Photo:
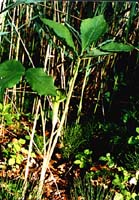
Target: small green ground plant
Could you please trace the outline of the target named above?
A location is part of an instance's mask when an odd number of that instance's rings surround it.
[[[6,126],[8,126],[14,124],[14,122],[19,120],[20,116],[20,114],[18,113],[14,113],[12,109],[12,104],[8,104],[4,105],[1,103],[0,104],[0,120],[1,124],[2,124]]]
[[[78,153],[75,155],[75,159],[74,164],[79,165],[80,168],[85,168],[90,165],[92,164],[92,157],[91,156],[93,152],[88,149],[86,149],[82,152]]]
[[[99,168],[94,171],[88,172],[82,177],[83,176],[76,177],[73,181],[73,186],[71,189],[71,195],[72,199],[78,199],[78,198],[90,200],[90,199],[94,200],[98,199],[99,200],[105,199],[104,200],[114,199],[112,200],[126,200],[124,199],[131,200],[136,200],[139,198],[139,194],[137,189],[139,177],[137,171],[134,175],[122,167],[118,167],[112,168],[104,167],[106,168],[99,169]]]
[[[113,199],[114,195],[114,192],[110,190],[110,188],[106,185],[103,183],[98,183],[97,179],[96,181],[95,181],[92,173],[87,173],[83,178],[79,177],[75,179],[73,183],[73,187],[72,187],[70,192],[71,196],[71,199],[76,200],[80,198],[80,199],[87,200],[102,200],[102,199],[106,200]]]
[[[79,147],[80,149],[82,144],[83,146],[86,141],[84,137],[84,134],[82,128],[79,124],[74,124],[74,125],[67,127],[65,131],[64,130],[63,139],[63,143],[62,154],[64,158],[69,159],[72,155],[72,157],[79,151]]]
[[[23,180],[11,180],[4,178],[6,179],[0,179],[0,200],[6,199],[7,200],[9,199],[16,200],[20,198],[22,193],[22,188]]]
[[[13,171],[14,167],[15,169],[19,169],[21,163],[26,159],[27,159],[28,151],[28,150],[29,149],[25,148],[26,140],[21,138],[19,139],[14,138],[9,144],[8,142],[7,148],[4,149],[2,153],[6,160],[7,166],[11,166]],[[33,159],[34,158],[36,157],[36,156],[34,152],[33,151],[31,155]]]

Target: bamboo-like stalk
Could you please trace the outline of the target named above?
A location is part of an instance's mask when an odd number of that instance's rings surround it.
[[[2,13],[1,15],[0,13],[0,28],[1,32],[4,32],[4,27],[5,21],[6,13]],[[6,0],[4,0],[0,2],[0,12],[6,8]],[[2,36],[0,36],[0,44],[2,41]],[[1,56],[0,59],[1,61]]]
[[[33,145],[34,136],[35,132],[37,123],[39,110],[41,106],[41,101],[39,98],[36,111],[35,116],[33,127],[31,136],[30,141],[28,153],[27,163],[26,165],[25,176],[23,185],[22,200],[26,199],[25,198],[25,194],[27,189],[27,184],[29,172],[30,161]]]
[[[53,153],[59,137],[61,134],[62,128],[63,130],[63,125],[67,115],[69,107],[70,102],[74,88],[76,79],[77,77],[80,64],[81,61],[80,58],[79,58],[75,66],[74,67],[73,76],[70,81],[69,88],[69,92],[68,92],[66,101],[65,108],[63,112],[63,114],[58,128],[55,134],[55,138],[54,136],[54,132],[52,132],[53,136],[52,134],[51,141],[53,140],[53,143],[51,142],[48,150],[46,155],[44,155],[43,164],[41,172],[41,176],[40,178],[38,191],[37,196],[37,200],[41,200],[42,194],[43,185],[45,178],[46,170],[48,169],[49,163],[51,159]]]

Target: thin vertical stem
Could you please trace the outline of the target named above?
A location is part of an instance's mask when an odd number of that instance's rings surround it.
[[[89,67],[91,60],[90,58],[88,61],[88,64],[87,64],[84,78],[82,88],[80,101],[78,109],[77,118],[76,123],[79,123],[80,119],[80,117],[82,109],[83,99],[85,87],[87,83],[87,79],[90,73],[90,65]]]
[[[30,141],[28,153],[28,155],[26,167],[25,174],[24,182],[23,186],[22,199],[23,200],[25,199],[25,195],[27,187],[27,183],[29,171],[30,161],[32,151],[33,145],[34,136],[36,128],[38,117],[39,110],[41,105],[41,101],[40,98],[37,105],[37,109],[36,110],[34,122],[31,136]]]
[[[81,61],[79,57],[73,71],[73,76],[70,81],[69,86],[69,91],[68,93],[66,102],[64,112],[63,110],[63,114],[61,120],[61,121],[57,130],[55,137],[51,146],[51,148],[49,148],[49,150],[46,155],[45,157],[44,155],[42,170],[41,169],[41,174],[39,186],[37,196],[37,200],[41,200],[42,194],[43,185],[45,178],[46,170],[48,169],[49,163],[51,159],[53,153],[58,140],[58,138],[61,134],[61,133],[64,123],[65,120],[68,112],[70,102],[74,88],[76,79],[78,74],[80,63]]]

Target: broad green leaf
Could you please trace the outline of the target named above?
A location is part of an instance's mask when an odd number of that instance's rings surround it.
[[[22,75],[24,74],[25,70],[23,66],[19,61],[13,60],[8,60],[10,61],[6,61],[1,64],[0,65],[0,87],[3,88],[10,88],[12,87],[19,82]]]
[[[78,164],[77,165],[79,164],[80,166],[81,162],[80,160],[76,160],[75,159],[74,164]]]
[[[93,154],[91,153],[93,152],[88,149],[85,149],[84,152],[84,154],[89,155]]]
[[[83,55],[83,58],[94,57],[102,56],[112,54],[109,52],[105,52],[100,50],[96,48],[93,48],[91,51]]]
[[[135,48],[131,45],[129,45],[121,43],[116,42],[112,41],[114,42],[110,42],[100,47],[100,50],[110,52],[129,52],[133,50]]]
[[[64,43],[68,46],[75,51],[75,48],[71,33],[70,33],[69,29],[65,26],[57,22],[44,18],[40,18],[44,24],[48,26],[52,29],[53,29],[54,32],[56,36],[63,40]]]
[[[82,49],[82,53],[91,45],[93,44],[91,43],[96,43],[101,36],[107,31],[107,24],[103,16],[104,15],[100,15],[98,16],[94,16],[96,17],[86,19],[82,21],[80,29],[81,35]]]
[[[101,161],[107,161],[107,157],[103,156],[102,156],[98,159]]]
[[[4,89],[6,88],[10,88],[12,87],[19,82],[22,75],[24,74],[25,70],[23,66],[19,61],[13,60],[8,60],[10,61],[6,61],[1,64],[0,65],[0,94],[1,98],[3,97]]]
[[[32,90],[36,91],[39,95],[47,95],[56,96],[56,87],[54,86],[54,82],[52,77],[47,75],[43,70],[43,68],[32,68],[27,70],[25,75],[27,80],[29,83],[32,89]]]
[[[12,107],[11,108],[11,104],[6,104],[5,106],[4,104],[3,111],[4,114],[9,113]]]

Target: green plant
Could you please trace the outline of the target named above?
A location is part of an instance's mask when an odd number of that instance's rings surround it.
[[[10,104],[2,105],[4,104],[0,103],[0,122],[3,123],[5,122],[5,125],[10,125],[15,123],[15,120],[19,120],[20,114],[21,113],[14,113],[12,109],[12,105]]]
[[[75,157],[75,159],[74,164],[79,165],[80,168],[85,168],[91,164],[92,164],[92,159],[91,154],[92,156],[92,151],[88,150],[90,149],[86,149],[82,152],[78,153]]]
[[[44,151],[44,137],[41,135],[35,134],[34,137],[34,142],[36,146],[42,154]]]
[[[23,180],[17,179],[19,180],[8,180],[8,178],[4,179],[1,179],[0,177],[0,192],[1,190],[0,200],[7,199],[7,200],[9,199],[16,200],[20,198],[22,193],[22,188]]]
[[[138,148],[139,142],[139,127],[136,127],[136,130],[137,136],[130,136],[128,140],[128,144],[131,145],[132,145],[136,148]]]
[[[96,46],[93,57],[83,58],[81,61],[78,73],[79,80],[75,81],[74,88],[75,92],[72,97],[73,101],[69,107],[70,113],[66,109],[64,123],[64,127],[68,121],[67,118],[71,113],[77,114],[77,122],[80,122],[80,116],[84,119],[84,110],[85,106],[83,106],[87,99],[91,99],[92,102],[96,103],[96,93],[100,90],[97,100],[97,107],[99,109],[102,102],[101,97],[103,98],[103,90],[105,91],[105,86],[103,87],[103,81],[110,76],[111,80],[111,71],[114,71],[113,81],[116,83],[121,80],[117,78],[117,73],[115,73],[115,69],[120,66],[116,63],[117,58],[125,61],[122,56],[112,55],[106,52],[99,51],[98,44],[102,42],[105,38],[108,39],[115,37],[115,41],[125,41],[137,45],[138,22],[137,24],[138,11],[137,7],[139,3],[133,2],[134,3],[124,2],[120,3],[114,2],[103,2],[93,3],[85,2],[81,3],[69,1],[65,2],[49,2],[37,3],[41,1],[24,0],[22,1],[17,0],[13,5],[10,0],[4,0],[1,4],[1,21],[0,25],[1,29],[0,34],[0,59],[2,63],[4,60],[14,58],[17,60],[21,60],[27,68],[31,66],[35,67],[44,66],[44,70],[49,74],[56,76],[55,84],[65,89],[67,93],[70,91],[70,80],[74,75],[77,57],[80,57],[82,51],[83,52],[83,56]],[[91,27],[91,30],[96,30],[96,35],[100,36],[99,40],[88,46],[84,52],[82,50],[82,45],[83,43],[81,39],[82,34],[76,31],[73,27],[80,29],[80,24],[85,25],[82,19],[102,14],[104,14],[106,20],[111,26],[107,34],[105,33],[104,37],[99,35],[97,27]],[[17,102],[16,97],[20,97],[19,102],[22,109],[28,99],[31,99],[30,104],[26,105],[33,114],[36,108],[33,103],[34,96],[37,97],[28,90],[28,84],[26,85],[26,80],[24,83],[24,76],[15,89],[15,86],[12,94],[10,90],[6,90],[5,97],[7,97],[7,94],[14,97]],[[58,25],[54,23],[52,29],[44,27],[44,29],[38,18],[38,13],[50,19],[50,18],[54,21],[62,22],[72,33],[73,39],[72,46],[69,38],[68,42],[69,48],[68,50],[66,43],[61,36],[65,30],[60,27],[55,35],[59,35],[60,42],[53,35],[53,29]],[[42,120],[43,127],[38,123],[43,130],[38,133],[43,133],[39,143],[34,134],[34,138],[40,147],[47,151],[47,144],[45,144],[45,127],[47,127],[47,122]],[[137,67],[132,59],[132,53],[130,53],[131,58],[128,64],[122,66],[125,75],[132,71],[136,72]],[[41,97],[41,101],[42,107],[46,110],[45,106],[50,102],[49,106],[52,111],[53,102],[51,102],[51,97],[45,98]],[[98,89],[92,89],[93,99],[89,92],[89,98],[86,95],[88,83],[92,86],[97,86]],[[61,117],[65,107],[64,103],[61,104],[59,115],[59,121],[55,118],[60,124]],[[117,136],[112,144],[123,142]],[[53,135],[59,137],[63,131],[56,132],[56,129]],[[98,138],[102,136],[97,131],[94,137]],[[92,34],[85,26],[87,32],[86,37]],[[91,26],[95,22],[98,18],[94,18],[91,23]],[[108,111],[104,106],[103,116],[106,117],[104,113]],[[97,58],[97,51],[102,57]],[[107,99],[109,102],[112,94],[110,94]],[[69,34],[66,30],[66,35],[70,38]],[[133,54],[135,59],[136,55],[134,50]],[[120,85],[115,85],[114,90]],[[78,97],[81,91],[81,98]],[[104,27],[102,23],[99,27]],[[110,70],[110,75],[106,72]],[[76,112],[74,108],[78,108],[78,113],[76,109]],[[81,144],[81,148],[86,149]],[[89,20],[86,20],[89,26]],[[93,109],[92,103],[90,108]],[[52,24],[50,20],[48,24]],[[74,103],[75,107],[71,107]],[[35,129],[35,125],[33,125],[33,129]],[[133,65],[135,70],[132,70]],[[72,122],[74,119],[70,118]],[[34,132],[33,130],[31,136],[32,136]],[[31,5],[25,5],[31,3]],[[127,65],[130,63],[130,67]],[[46,35],[44,32],[45,28]],[[94,75],[92,79],[92,74]]]
[[[131,191],[130,187],[128,188],[128,184],[130,184],[129,186],[136,186],[137,184],[138,178],[138,174],[137,174],[133,177],[131,176],[133,175],[122,167],[117,167],[118,171],[114,176],[114,178],[112,182],[113,186],[116,190],[119,190],[119,192],[116,192],[115,197],[114,199],[118,199],[125,200],[123,199],[132,200],[130,199],[134,200],[138,198],[139,197],[137,193],[136,192],[135,187],[133,187]]]
[[[78,199],[79,197],[85,199],[89,200],[92,199],[92,200],[101,199],[107,200],[111,199],[116,200],[126,200],[124,199],[131,200],[137,200],[139,196],[137,195],[139,195],[136,189],[137,189],[139,177],[139,173],[137,170],[135,175],[129,172],[122,167],[116,167],[115,170],[101,169],[99,171],[99,169],[93,172],[88,172],[82,177],[78,177],[74,179],[73,183],[73,187],[71,187],[71,193],[72,199]]]
[[[80,199],[78,198],[85,200],[102,200],[100,199],[108,200],[113,199],[114,195],[114,191],[110,190],[109,186],[108,186],[104,183],[99,183],[98,180],[94,180],[94,173],[89,172],[85,174],[83,178],[79,177],[74,179],[73,183],[73,187],[71,187],[70,191],[71,199],[76,200]]]
[[[52,77],[47,75],[48,74],[44,72],[42,68],[31,68],[25,71],[25,69],[23,65],[18,61],[14,60],[9,60],[0,64],[0,78],[1,76],[0,83],[0,101],[4,100],[3,99],[4,90],[7,88],[11,88],[16,85],[15,84],[19,83],[19,82],[23,75],[25,75],[25,78],[28,83],[29,81],[29,83],[33,90],[37,92],[40,95],[49,95],[56,96],[56,88],[54,85],[53,79]]]
[[[115,167],[114,157],[112,157],[110,153],[107,153],[106,156],[102,156],[98,159],[101,161],[107,162],[105,163],[107,164],[109,168],[111,168]]]
[[[82,106],[82,102],[84,90],[90,71],[91,66],[90,64],[93,57],[108,55],[115,52],[128,52],[133,50],[135,48],[131,45],[130,45],[119,43],[113,40],[108,40],[98,45],[97,44],[97,43],[102,36],[107,32],[107,24],[103,16],[104,15],[99,15],[92,18],[89,18],[82,21],[80,27],[80,33],[82,34],[77,34],[77,44],[78,42],[80,48],[76,47],[73,41],[72,36],[70,31],[67,27],[63,25],[48,19],[42,18],[43,17],[40,18],[42,22],[50,28],[53,32],[63,43],[65,45],[72,51],[73,55],[73,59],[75,63],[73,76],[70,81],[70,85],[69,92],[67,100],[67,106],[69,105],[69,101],[74,87],[75,81],[79,73],[79,69],[82,60],[86,59],[88,60],[87,64],[86,71],[82,88],[81,97],[78,110],[78,117],[77,122],[79,122]],[[73,26],[71,30],[74,30]],[[68,109],[67,107],[66,110]]]
[[[3,150],[3,153],[7,159],[7,165],[12,167],[13,168],[19,168],[20,164],[22,163],[25,158],[25,155],[27,158],[28,152],[28,151],[24,146],[26,142],[26,140],[21,138],[19,139],[14,138],[7,146],[7,148]],[[36,157],[35,153],[32,153],[32,157]]]
[[[75,44],[72,37],[70,30],[65,26],[52,20],[47,19],[40,17],[40,19],[44,24],[48,26],[61,42],[67,47],[67,51],[70,52],[74,64],[71,78],[69,81],[69,86],[65,106],[61,120],[58,128],[56,134],[54,130],[56,126],[59,106],[60,100],[53,102],[52,131],[48,147],[47,153],[44,157],[43,171],[40,180],[40,186],[38,192],[37,198],[40,199],[41,197],[42,187],[44,179],[44,175],[48,166],[49,162],[51,158],[59,136],[60,136],[68,111],[70,102],[75,85],[76,80],[79,73],[80,66],[82,66],[82,62],[86,59],[88,60],[85,74],[84,81],[82,88],[82,92],[77,115],[77,122],[79,122],[82,108],[82,102],[84,91],[85,86],[90,70],[88,72],[88,67],[90,67],[91,59],[94,57],[102,56],[120,52],[130,52],[135,48],[131,45],[120,43],[113,40],[107,40],[99,44],[98,43],[101,38],[107,31],[107,23],[103,15],[99,15],[92,18],[89,18],[82,21],[80,27],[80,33],[76,42],[77,46]],[[54,85],[52,77],[47,75],[42,68],[36,68],[28,69],[25,73],[25,69],[19,61],[12,60],[5,62],[0,65],[0,74],[1,78],[0,82],[1,96],[1,100],[5,89],[13,87],[15,84],[19,83],[21,77],[25,74],[25,78],[35,92],[36,91],[39,95],[52,96],[58,96],[57,89]],[[33,142],[33,135],[31,140]],[[74,28],[71,29],[74,30]],[[39,105],[38,108],[39,111]]]
[[[136,134],[138,134],[133,136],[132,134],[131,136],[127,138],[128,151],[126,152],[125,153],[123,161],[124,162],[123,165],[129,170],[138,170],[139,166],[139,129],[137,126],[136,129]]]
[[[82,144],[83,146],[86,141],[84,137],[84,133],[82,129],[81,125],[77,124],[72,124],[74,125],[69,126],[64,130],[62,142],[63,144],[62,151],[63,157],[69,159],[69,158],[74,156],[79,151],[79,147],[80,149]]]
[[[4,200],[10,200],[8,199],[14,200],[21,199],[22,192],[23,186],[23,180],[21,176],[17,178],[4,177],[6,178],[0,178],[0,193],[1,191],[0,200],[6,199]],[[32,182],[28,182],[28,191],[26,195],[26,198],[29,200],[35,199],[37,191],[37,183]]]

